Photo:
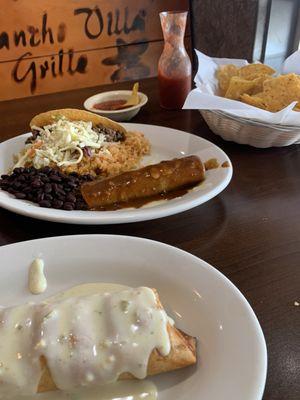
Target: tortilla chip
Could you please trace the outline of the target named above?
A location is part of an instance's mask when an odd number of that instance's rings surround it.
[[[262,75],[258,77],[252,80],[252,81],[255,84],[252,90],[252,94],[255,95],[259,93],[263,92],[263,85],[266,80],[274,79],[275,78],[268,76],[270,75]]]
[[[272,68],[267,65],[258,63],[256,64],[250,64],[240,68],[238,72],[239,72],[239,76],[243,79],[250,80],[252,80],[259,77],[263,75],[273,75],[276,71]]]
[[[273,112],[280,111],[291,103],[297,100],[297,104],[294,108],[295,111],[300,111],[300,75],[293,74],[281,75],[274,77],[275,70],[267,65],[257,63],[248,65],[238,68],[232,64],[220,66],[217,72],[217,77],[219,81],[219,86],[221,95],[227,98],[235,100],[239,100],[247,104]]]
[[[219,82],[219,90],[220,88],[221,95],[225,95],[226,92],[229,86],[230,81],[233,76],[238,76],[238,69],[235,65],[231,64],[226,64],[228,65],[221,65],[217,71],[217,78]]]
[[[265,105],[262,96],[263,95],[262,93],[252,96],[245,93],[246,94],[241,95],[241,101],[250,105],[256,107],[263,109],[265,108]]]
[[[264,102],[268,111],[276,112],[281,110],[287,106],[294,101],[300,102],[300,77],[295,74],[288,74],[286,75],[281,75],[275,78],[267,80],[263,83],[263,94]],[[299,108],[299,104],[297,104],[296,108]]]
[[[250,94],[252,94],[253,90],[256,86],[256,82],[243,79],[237,76],[231,78],[229,86],[224,97],[235,100],[239,100],[241,95],[245,93]]]

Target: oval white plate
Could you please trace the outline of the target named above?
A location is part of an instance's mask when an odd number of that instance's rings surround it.
[[[151,155],[144,157],[142,164],[144,165],[156,163],[160,161],[193,154],[198,155],[203,162],[215,157],[221,163],[226,161],[230,164],[228,168],[221,168],[207,171],[206,179],[203,184],[195,188],[184,196],[170,200],[150,203],[139,209],[125,209],[114,211],[70,211],[42,208],[30,202],[16,199],[5,191],[0,190],[0,206],[16,213],[35,218],[51,221],[78,224],[110,224],[134,222],[159,218],[175,214],[190,209],[207,201],[219,194],[230,182],[232,175],[232,165],[227,155],[219,148],[207,140],[185,132],[165,127],[141,124],[128,123],[123,125],[129,130],[135,130],[143,132],[150,141],[152,145]],[[22,149],[26,138],[29,134],[25,134],[11,139],[0,144],[0,175],[5,173],[12,165],[12,157]]]
[[[85,235],[41,239],[0,247],[1,270],[0,281],[1,305],[9,306],[29,301],[37,302],[60,291],[81,283],[96,282],[111,282],[134,286],[143,285],[156,288],[169,315],[174,318],[178,327],[197,338],[199,359],[197,366],[161,375],[151,379],[159,388],[159,400],[198,400],[258,400],[262,398],[265,383],[267,366],[267,356],[265,340],[258,321],[248,302],[234,285],[223,275],[204,261],[179,249],[157,242],[133,237],[106,235]],[[48,282],[48,288],[45,294],[37,296],[31,295],[27,289],[27,280],[28,268],[33,259],[41,255],[45,261],[45,271]]]

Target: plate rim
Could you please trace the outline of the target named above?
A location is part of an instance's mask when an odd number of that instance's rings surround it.
[[[229,184],[232,178],[233,172],[232,162],[226,153],[218,146],[206,139],[188,132],[173,128],[158,125],[137,123],[122,123],[128,129],[133,126],[137,127],[132,129],[142,129],[146,126],[174,131],[179,135],[189,135],[195,139],[214,147],[223,156],[225,160],[229,162],[229,168],[225,168],[228,172],[223,180],[214,188],[205,195],[201,197],[201,202],[198,197],[166,209],[153,207],[130,210],[128,213],[117,213],[113,211],[84,211],[84,214],[78,214],[83,212],[78,211],[70,212],[61,210],[45,209],[41,209],[33,204],[29,203],[32,206],[27,208],[17,205],[11,204],[5,199],[0,199],[0,207],[14,213],[39,220],[48,221],[59,223],[75,224],[80,225],[108,225],[141,222],[156,219],[178,214],[198,206],[210,200],[222,192]],[[9,139],[0,144],[0,148],[4,145],[10,145],[18,138],[25,137],[30,133],[28,132]],[[35,207],[40,211],[35,213]]]
[[[73,241],[79,241],[83,243],[91,238],[98,240],[106,239],[130,241],[134,242],[147,243],[151,246],[159,248],[165,248],[178,254],[181,254],[188,258],[197,262],[199,270],[206,269],[207,273],[214,275],[219,280],[229,287],[236,297],[243,305],[247,311],[252,324],[255,328],[255,337],[260,349],[260,358],[259,362],[261,371],[255,381],[257,385],[256,392],[256,398],[254,399],[261,400],[263,396],[265,388],[268,368],[268,355],[266,342],[262,328],[254,311],[249,302],[240,290],[231,280],[215,267],[199,257],[182,249],[160,241],[136,236],[112,234],[82,234],[78,235],[68,235],[54,236],[28,240],[18,242],[0,246],[0,256],[3,249],[12,248],[20,246],[25,246],[31,243],[52,242],[63,243],[62,238]]]

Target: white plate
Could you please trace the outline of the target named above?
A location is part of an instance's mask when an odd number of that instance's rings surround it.
[[[265,340],[258,321],[248,302],[234,285],[223,275],[204,261],[179,249],[160,243],[144,239],[122,236],[100,235],[85,235],[50,238],[18,243],[0,248],[1,267],[0,272],[0,282],[1,304],[6,306],[29,301],[37,301],[77,284],[92,282],[111,282],[134,286],[144,285],[156,288],[167,311],[175,320],[178,327],[197,338],[199,358],[197,366],[158,376],[152,379],[159,389],[159,400],[258,400],[262,398],[265,383],[267,366],[267,356]],[[48,288],[45,294],[37,296],[30,295],[26,287],[28,268],[33,259],[41,255],[45,261],[45,270],[48,281]]]
[[[150,203],[139,209],[125,209],[114,211],[70,211],[42,208],[35,204],[27,201],[16,199],[5,191],[0,190],[0,206],[16,213],[39,219],[51,221],[78,224],[108,224],[125,223],[149,220],[175,214],[190,209],[207,201],[219,194],[230,182],[232,175],[232,165],[227,155],[219,148],[207,140],[185,132],[165,127],[141,124],[134,124],[128,123],[124,125],[126,129],[142,131],[152,144],[151,155],[143,158],[143,165],[152,164],[164,160],[194,154],[199,156],[202,161],[206,161],[211,158],[216,158],[221,163],[227,161],[231,166],[207,171],[207,177],[203,184],[195,188],[184,196],[170,200]],[[25,134],[11,139],[0,144],[0,175],[7,172],[12,163],[12,157],[22,149],[26,138],[29,134]]]

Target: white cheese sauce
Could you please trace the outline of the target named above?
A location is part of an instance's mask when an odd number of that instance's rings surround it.
[[[68,393],[60,394],[71,399],[96,398],[92,392],[81,397],[80,392],[69,394],[76,387],[83,388],[115,382],[123,372],[128,372],[137,378],[144,379],[147,374],[147,367],[150,354],[156,348],[165,357],[170,351],[170,342],[167,329],[168,317],[164,310],[158,307],[155,293],[151,289],[144,287],[134,289],[118,285],[102,284],[81,285],[39,304],[32,304],[0,310],[0,398],[8,399],[10,395],[27,395],[36,393],[41,374],[40,357],[45,356],[53,380],[58,388]],[[146,398],[150,400],[156,397],[154,392],[144,390],[148,397],[132,397],[132,399]],[[113,399],[112,395],[102,399]],[[107,393],[115,386],[111,385]],[[122,399],[121,394],[116,397]]]
[[[100,388],[98,387],[81,389],[70,392],[59,392],[57,391],[44,393],[28,397],[22,397],[22,400],[157,400],[157,390],[154,384],[147,380],[139,381],[133,380],[131,381],[121,381],[111,384],[104,385]],[[16,397],[9,400],[20,400],[20,397]]]
[[[108,283],[98,282],[96,283],[90,283],[77,285],[70,288],[46,299],[45,302],[50,303],[58,302],[72,297],[88,296],[89,295],[98,294],[100,295],[108,292],[111,293],[128,289],[131,287],[127,286],[113,283]]]
[[[40,294],[44,292],[46,290],[47,286],[47,282],[46,278],[44,274],[44,262],[41,258],[36,258],[32,263],[30,266],[29,270],[28,281],[28,285],[29,289],[32,294]]]

